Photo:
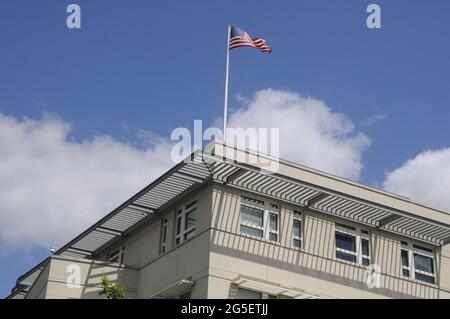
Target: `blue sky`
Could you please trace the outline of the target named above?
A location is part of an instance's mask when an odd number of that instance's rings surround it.
[[[149,130],[161,136],[168,136],[175,127],[191,127],[195,118],[210,124],[222,116],[226,36],[226,25],[232,24],[265,38],[274,50],[269,56],[250,49],[235,50],[231,55],[230,92],[230,109],[241,105],[236,95],[251,97],[256,91],[269,88],[290,91],[322,100],[332,111],[345,114],[355,125],[355,130],[363,132],[373,141],[363,155],[364,168],[358,180],[369,185],[381,185],[387,172],[402,166],[405,161],[428,149],[440,149],[449,146],[450,82],[449,1],[404,1],[235,1],[94,1],[18,0],[0,2],[0,113],[18,119],[25,117],[40,119],[44,113],[55,114],[74,126],[69,139],[80,141],[101,134],[109,135],[116,140],[136,144],[140,143],[135,130]],[[47,255],[47,250],[37,246],[0,255],[0,296],[7,295],[17,277]],[[82,12],[82,30],[70,30],[65,26],[67,4],[74,2],[80,5]],[[369,3],[378,3],[382,10],[382,29],[370,31],[366,26],[366,8]],[[377,114],[380,121],[367,120]]]

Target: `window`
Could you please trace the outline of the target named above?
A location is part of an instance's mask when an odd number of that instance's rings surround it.
[[[273,241],[278,241],[279,233],[279,220],[278,205],[272,204],[271,203],[267,204],[263,201],[258,200],[246,197],[241,197],[242,202],[240,210],[240,233],[246,235],[258,238],[262,238]]]
[[[401,242],[402,245],[401,250],[401,254],[402,276],[433,284],[435,283],[434,258],[433,250],[428,248],[415,245],[405,242]]]
[[[335,237],[336,243],[336,258],[361,265],[366,266],[370,265],[370,248],[369,233],[367,230],[354,227],[338,223],[334,226],[336,227]]]
[[[196,200],[188,205],[184,209],[180,209],[177,211],[176,222],[176,227],[175,244],[178,245],[183,241],[187,240],[191,238],[195,235],[196,217],[197,213]]]
[[[301,212],[295,211],[294,210],[293,216],[294,214],[293,225],[293,231],[292,229],[293,236],[292,243],[293,247],[298,248],[302,248],[302,229]]]
[[[361,251],[362,265],[365,266],[369,266],[370,262],[369,251],[369,240],[367,239],[361,238]]]
[[[165,253],[166,252],[167,236],[167,230],[168,222],[167,218],[164,218],[163,221],[162,226],[162,230],[161,247],[161,253]]]
[[[402,249],[401,248],[401,253],[402,271],[402,275],[406,277],[410,277],[410,273],[409,258],[409,254],[408,250]]]
[[[176,245],[180,244],[181,240],[181,235],[182,217],[182,209],[181,209],[177,212],[176,225]]]
[[[190,238],[195,234],[196,214],[196,208],[194,208],[189,211],[185,213],[184,233],[184,240],[186,240]]]
[[[110,253],[108,256],[108,261],[111,262],[123,264],[124,251],[124,247],[123,246],[119,248],[118,248]]]
[[[244,234],[261,238],[263,237],[263,221],[264,211],[260,209],[256,209],[251,207],[242,205],[241,208],[240,221],[241,219],[240,232]]]
[[[356,262],[357,255],[356,250],[356,237],[352,235],[345,234],[339,233],[341,232],[336,232],[336,256],[337,258],[352,262]]]
[[[270,212],[269,215],[269,240],[276,241],[278,241],[278,213],[274,213]]]
[[[185,293],[181,295],[180,295],[179,299],[191,299],[191,291],[189,291]]]
[[[238,299],[262,299],[262,294],[258,292],[251,291],[246,289],[239,288]]]
[[[278,299],[278,297],[270,294],[257,292],[241,288],[239,288],[238,295],[238,299]]]

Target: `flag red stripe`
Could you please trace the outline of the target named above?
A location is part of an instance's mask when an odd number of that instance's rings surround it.
[[[272,50],[267,44],[265,40],[261,38],[257,37],[258,38],[251,38],[247,32],[244,32],[242,36],[234,36],[234,37],[230,39],[229,48],[230,50],[235,48],[244,47],[251,47],[259,49],[261,52],[266,53],[270,53]]]

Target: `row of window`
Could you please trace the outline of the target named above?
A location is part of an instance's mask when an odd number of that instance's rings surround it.
[[[275,242],[278,242],[280,236],[279,229],[279,205],[247,197],[242,197],[240,211],[240,234]],[[335,223],[335,257],[340,260],[364,266],[369,266],[371,262],[370,236],[368,230],[339,223]],[[401,254],[401,272],[404,277],[410,278],[429,283],[435,283],[434,255],[433,250],[402,241]],[[197,214],[197,202],[195,201],[177,210],[175,222],[175,246],[191,238],[195,235]],[[291,228],[292,248],[301,249],[303,244],[302,213],[294,210]],[[167,240],[168,218],[163,218],[160,250],[162,254],[167,251]],[[120,247],[112,252],[107,259],[111,262],[123,263],[124,248]]]
[[[279,237],[279,209],[278,205],[246,197],[241,197],[240,220],[240,233],[242,234],[277,242]],[[302,248],[302,227],[301,212],[297,211],[294,211],[294,215],[292,229],[292,246],[296,248]]]
[[[175,227],[176,231],[175,236],[175,245],[178,245],[182,242],[191,238],[195,235],[196,226],[197,206],[197,202],[195,201],[178,210],[176,216],[176,222]],[[165,253],[167,249],[167,240],[168,218],[163,219],[162,229],[161,244],[160,249],[161,253]]]
[[[195,235],[196,215],[196,200],[182,208],[177,211],[176,220],[176,225],[175,244],[178,245],[182,242],[188,239],[193,237]],[[160,252],[164,254],[167,250],[168,219],[164,218],[162,222]],[[124,247],[120,247],[108,254],[107,260],[110,262],[123,263],[124,253]]]
[[[277,242],[279,237],[279,210],[278,205],[247,197],[242,197],[240,211],[240,233],[244,235],[267,240]],[[371,263],[370,235],[368,230],[339,223],[335,223],[335,257],[340,260],[353,263],[364,266],[369,266]],[[405,242],[402,242],[401,256],[402,264],[402,276],[429,283],[435,283],[434,259],[434,255],[432,250]],[[302,213],[294,210],[292,224],[292,247],[297,248],[302,248]]]
[[[434,284],[435,282],[434,259],[434,255],[432,250],[427,248],[411,244],[412,243],[402,242],[401,253],[402,275],[406,277]]]
[[[336,223],[335,226],[336,258],[346,261],[352,262],[360,265],[367,266],[370,264],[370,249],[369,244],[370,240],[368,231],[363,229],[353,227],[342,224]]]

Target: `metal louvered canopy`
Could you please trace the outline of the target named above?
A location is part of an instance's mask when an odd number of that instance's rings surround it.
[[[275,173],[265,173],[260,168],[246,164],[220,160],[213,156],[205,156],[211,164],[214,180],[229,186],[245,189],[278,199],[316,211],[337,216],[372,226],[387,231],[429,242],[435,245],[442,245],[450,243],[450,225],[441,223],[428,218],[416,215],[362,199],[295,179]]]
[[[123,235],[152,217],[162,208],[175,200],[184,194],[207,182],[211,175],[207,165],[198,156],[189,161],[185,161],[180,163],[105,217],[55,253],[56,254],[83,258],[91,256],[115,240],[120,239]]]

